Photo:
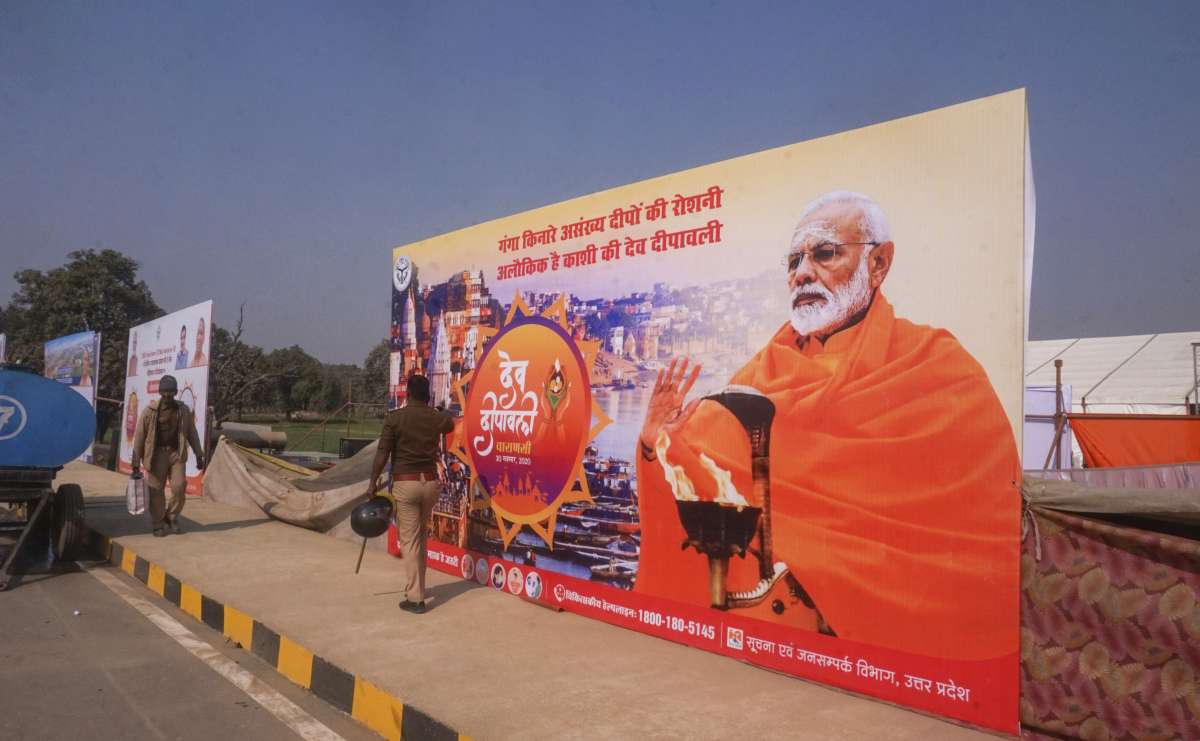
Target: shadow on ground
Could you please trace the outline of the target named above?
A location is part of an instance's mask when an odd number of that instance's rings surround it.
[[[448,602],[455,597],[472,590],[485,588],[475,582],[467,580],[461,580],[432,586],[426,589],[427,603],[427,609],[434,610]]]
[[[104,522],[103,531],[107,537],[114,538],[131,535],[149,534],[152,530],[150,523],[145,515],[126,515],[122,517],[106,517]],[[202,523],[189,519],[185,515],[180,517],[180,524],[184,533],[195,533],[216,532],[260,526],[271,522],[271,520],[262,518],[250,519],[213,523]]]
[[[33,534],[13,566],[12,577],[4,591],[11,591],[18,588],[23,584],[30,584],[55,578],[60,575],[79,572],[80,568],[74,561],[56,561],[52,554],[48,537],[43,534]],[[4,563],[16,545],[16,537],[1,537],[0,542],[0,564]]]

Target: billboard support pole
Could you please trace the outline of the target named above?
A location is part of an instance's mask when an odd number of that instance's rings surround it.
[[[110,403],[117,407],[112,428],[110,447],[105,466],[109,471],[117,471],[120,452],[120,437],[124,414],[125,402],[120,400],[97,396],[97,402]],[[103,432],[100,439],[103,440]]]
[[[1055,366],[1056,379],[1055,394],[1056,409],[1054,417],[1055,423],[1055,431],[1050,448],[1047,453],[1042,470],[1048,470],[1052,459],[1055,465],[1055,470],[1061,469],[1061,443],[1067,420],[1063,404],[1061,370],[1064,362],[1060,359],[1055,359]]]

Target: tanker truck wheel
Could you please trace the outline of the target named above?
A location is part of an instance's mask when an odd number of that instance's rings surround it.
[[[56,490],[52,503],[51,536],[56,557],[60,561],[72,561],[78,558],[82,549],[84,534],[84,502],[82,488],[75,484],[63,484]]]

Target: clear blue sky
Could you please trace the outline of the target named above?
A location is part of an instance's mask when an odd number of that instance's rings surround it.
[[[219,323],[228,324],[246,300],[249,340],[269,348],[297,343],[327,362],[360,362],[387,328],[390,247],[596,190],[1021,87],[1028,88],[1038,216],[1031,331],[1034,338],[1200,329],[1200,2],[700,3],[566,3],[58,2],[0,0],[0,303],[11,298],[13,270],[59,266],[75,248],[112,247],[136,258],[159,303],[168,310],[213,297]]]

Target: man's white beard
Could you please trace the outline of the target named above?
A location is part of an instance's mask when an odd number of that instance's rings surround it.
[[[855,271],[848,282],[835,291],[831,291],[818,282],[796,287],[791,294],[792,308],[790,322],[796,332],[803,336],[830,334],[841,328],[853,317],[860,313],[869,305],[872,295],[869,279],[867,255],[864,253]],[[799,296],[820,296],[826,299],[796,306],[795,302]]]

